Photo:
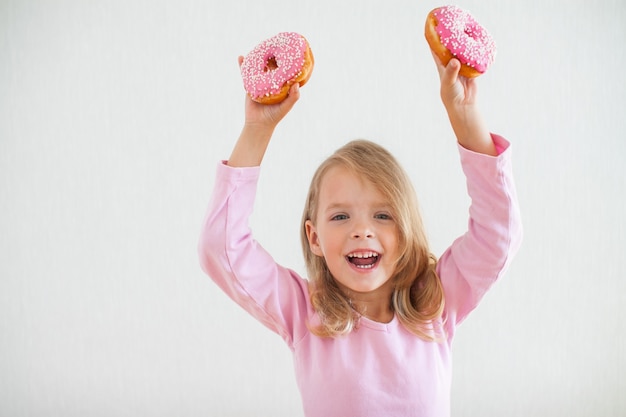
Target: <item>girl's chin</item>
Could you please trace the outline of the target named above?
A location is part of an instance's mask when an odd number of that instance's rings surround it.
[[[378,290],[385,286],[385,284],[389,282],[389,280],[386,280],[382,282],[362,282],[357,281],[347,282],[338,282],[341,289],[345,292],[349,293],[368,294]]]

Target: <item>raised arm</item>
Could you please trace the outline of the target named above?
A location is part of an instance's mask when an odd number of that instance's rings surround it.
[[[521,244],[522,227],[511,165],[511,154],[508,141],[489,132],[479,111],[477,103],[477,80],[459,76],[460,62],[452,58],[447,66],[443,66],[437,57],[433,55],[435,59],[441,82],[441,98],[460,147],[461,163],[466,176],[468,193],[471,199],[470,214],[467,232],[457,239],[441,256],[437,266],[444,288],[446,299],[447,333],[452,337],[455,325],[461,322],[478,304],[491,285],[506,271],[508,265]]]
[[[306,331],[306,324],[308,287],[306,282],[290,270],[277,264],[254,238],[248,220],[252,213],[261,162],[274,130],[280,120],[288,113],[299,97],[298,86],[293,86],[286,100],[279,104],[269,105],[258,104],[246,96],[245,107],[245,123],[239,138],[226,165],[219,163],[216,172],[214,189],[204,221],[198,245],[198,253],[201,267],[224,292],[253,316],[269,328],[282,336],[290,345]]]

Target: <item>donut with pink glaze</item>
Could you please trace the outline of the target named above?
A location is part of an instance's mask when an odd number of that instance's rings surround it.
[[[245,90],[253,101],[264,104],[272,104],[281,102],[286,98],[291,87],[295,82],[302,86],[309,80],[314,64],[314,59],[309,43],[302,35],[292,32],[281,32],[257,45],[244,58],[240,68]]]
[[[486,29],[477,22],[469,12],[456,6],[445,6],[433,9],[427,16],[425,28],[425,37],[431,49],[445,66],[453,57],[458,59],[462,65],[460,71],[460,75],[471,78],[476,77],[484,73],[494,61],[496,52],[495,41]]]

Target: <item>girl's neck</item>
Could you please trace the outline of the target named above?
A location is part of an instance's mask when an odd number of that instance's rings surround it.
[[[392,321],[394,316],[394,312],[389,305],[383,307],[375,309],[370,307],[356,307],[362,316],[373,321],[383,323],[388,323]]]
[[[362,316],[374,321],[384,323],[388,323],[392,321],[394,316],[394,312],[390,303],[393,286],[390,279],[381,287],[371,292],[365,293],[355,292],[349,289],[341,288],[349,298],[354,309]]]

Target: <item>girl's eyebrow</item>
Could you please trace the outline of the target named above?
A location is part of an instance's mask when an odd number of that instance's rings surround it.
[[[324,208],[324,212],[329,212],[337,210],[344,210],[349,208],[353,205],[351,203],[338,201],[339,202],[334,202]],[[382,210],[385,211],[391,211],[392,207],[387,201],[381,201],[371,205],[371,207],[376,211]]]
[[[340,209],[345,209],[349,207],[350,205],[349,203],[337,202],[333,203],[332,202],[329,206],[325,207],[325,212],[328,212]]]

